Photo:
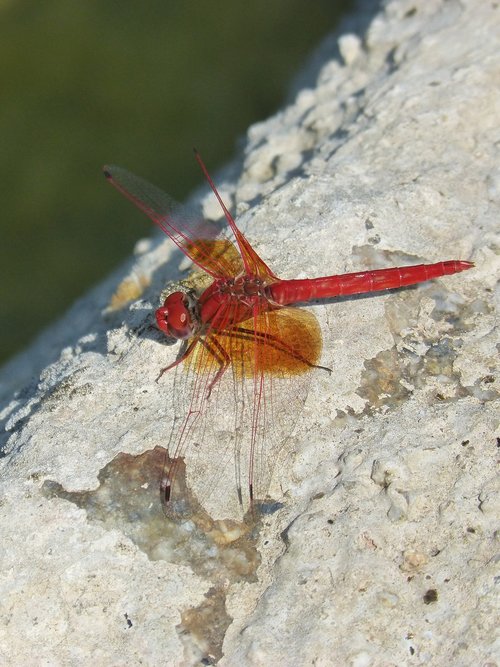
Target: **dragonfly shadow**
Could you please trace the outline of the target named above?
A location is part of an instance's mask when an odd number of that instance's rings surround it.
[[[293,306],[302,307],[307,307],[319,305],[330,305],[367,299],[376,299],[381,298],[385,295],[407,291],[412,291],[418,288],[420,285],[408,285],[377,292],[364,293],[358,294],[319,299],[305,302],[298,302]]]
[[[92,290],[74,304],[59,321],[42,332],[28,349],[4,365],[0,374],[0,385],[6,401],[10,397],[16,401],[13,409],[0,419],[0,458],[20,449],[10,450],[8,442],[38,412],[69,390],[79,371],[75,363],[65,362],[68,370],[54,375],[53,384],[48,385],[40,377],[40,372],[61,358],[61,350],[71,350],[72,357],[83,360],[88,352],[106,357],[109,353],[109,331],[125,327],[129,338],[146,338],[165,345],[172,345],[178,341],[166,337],[156,326],[154,312],[159,303],[158,295],[164,286],[186,277],[187,271],[182,271],[180,267],[184,257],[180,250],[172,252],[169,259],[154,271],[139,297],[135,294],[126,299],[128,292],[122,288],[133,281],[141,272],[141,261],[136,257],[129,258],[106,279],[104,283]],[[164,238],[160,233],[153,241],[155,248],[162,243]]]
[[[3,366],[1,379],[5,378],[5,394],[8,394],[10,374],[15,378],[10,394],[16,402],[15,407],[0,418],[0,458],[11,454],[16,455],[22,449],[18,446],[10,447],[9,442],[36,414],[72,391],[73,384],[81,372],[75,363],[67,363],[68,368],[66,372],[54,375],[53,383],[47,386],[45,381],[40,379],[40,372],[61,357],[61,350],[72,350],[73,357],[83,361],[87,353],[96,353],[104,357],[109,355],[109,331],[125,327],[127,336],[131,339],[147,339],[169,346],[178,342],[157,329],[154,314],[160,286],[177,281],[183,276],[179,267],[184,256],[179,250],[173,253],[167,262],[158,267],[140,298],[124,300],[117,306],[115,298],[121,286],[139,271],[137,258],[128,259],[105,281],[104,285],[96,288],[74,304],[59,322],[44,331],[29,349]],[[126,356],[127,350],[119,354],[118,363]],[[164,241],[159,236],[158,244]]]

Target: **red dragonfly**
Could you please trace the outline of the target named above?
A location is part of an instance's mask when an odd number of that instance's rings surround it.
[[[153,185],[117,166],[106,166],[103,171],[108,180],[161,228],[187,257],[214,280],[199,296],[192,291],[171,293],[156,311],[157,325],[166,335],[184,341],[177,360],[162,370],[159,376],[183,363],[181,386],[177,383],[174,398],[180,400],[177,417],[182,423],[174,426],[169,447],[170,463],[164,473],[161,490],[163,502],[171,500],[175,471],[175,460],[203,446],[212,447],[213,456],[203,458],[201,474],[212,481],[201,492],[210,495],[224,483],[236,484],[238,502],[243,507],[265,497],[273,468],[282,446],[300,413],[314,369],[331,370],[319,365],[321,334],[315,315],[292,305],[316,300],[403,287],[469,269],[474,263],[459,260],[358,272],[310,279],[284,280],[278,278],[258,255],[239,229],[220,196],[199,154],[195,151],[196,158],[223,211],[237,244],[208,230],[207,224],[188,215],[185,209]]]

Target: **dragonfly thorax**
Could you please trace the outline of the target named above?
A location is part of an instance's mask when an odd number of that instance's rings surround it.
[[[186,339],[191,337],[199,328],[199,318],[198,314],[197,301],[192,295],[181,292],[174,292],[165,299],[163,306],[157,309],[155,314],[158,327],[169,336],[179,339]]]
[[[245,273],[233,279],[219,282],[219,292],[228,296],[229,298],[236,299],[245,304],[250,305],[261,299],[267,299],[268,296],[265,290],[266,286],[260,278],[248,276]]]

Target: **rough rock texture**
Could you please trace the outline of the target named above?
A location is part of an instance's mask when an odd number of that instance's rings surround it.
[[[388,265],[457,258],[474,260],[476,269],[407,290],[313,307],[324,336],[323,362],[335,372],[316,376],[269,490],[277,502],[257,524],[214,520],[184,486],[177,492],[188,499],[182,519],[168,519],[158,507],[157,484],[173,417],[171,377],[155,383],[158,370],[176,356],[147,325],[165,283],[189,275],[189,265],[161,237],[139,244],[131,263],[83,300],[25,356],[7,366],[0,377],[5,402],[0,413],[5,429],[0,485],[0,665],[186,665],[220,660],[225,665],[495,665],[500,658],[495,638],[499,612],[493,590],[499,502],[495,465],[498,454],[498,302],[500,194],[500,4],[467,0],[394,1],[362,17],[367,29],[327,40],[300,81],[303,87],[287,108],[267,121],[250,128],[243,156],[220,184],[222,193],[238,213],[241,227],[273,270],[282,277],[308,277]],[[11,398],[12,389],[34,369],[53,361]],[[228,491],[208,472],[208,480],[222,504]],[[204,190],[205,214],[219,215]],[[205,449],[201,455],[213,463],[220,453]]]

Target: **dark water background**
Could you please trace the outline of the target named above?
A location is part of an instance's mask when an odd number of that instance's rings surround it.
[[[0,363],[24,347],[41,330],[130,253],[136,240],[148,233],[130,204],[120,199],[101,175],[101,165],[107,162],[121,164],[165,188],[175,199],[182,200],[202,178],[193,157],[192,146],[197,146],[212,173],[233,155],[236,142],[251,123],[265,118],[283,103],[290,81],[320,39],[334,28],[341,13],[351,4],[348,0],[313,0],[255,0],[249,3],[221,0],[217,3],[161,0],[136,1],[6,0],[0,5],[0,175],[1,179],[0,254]]]

